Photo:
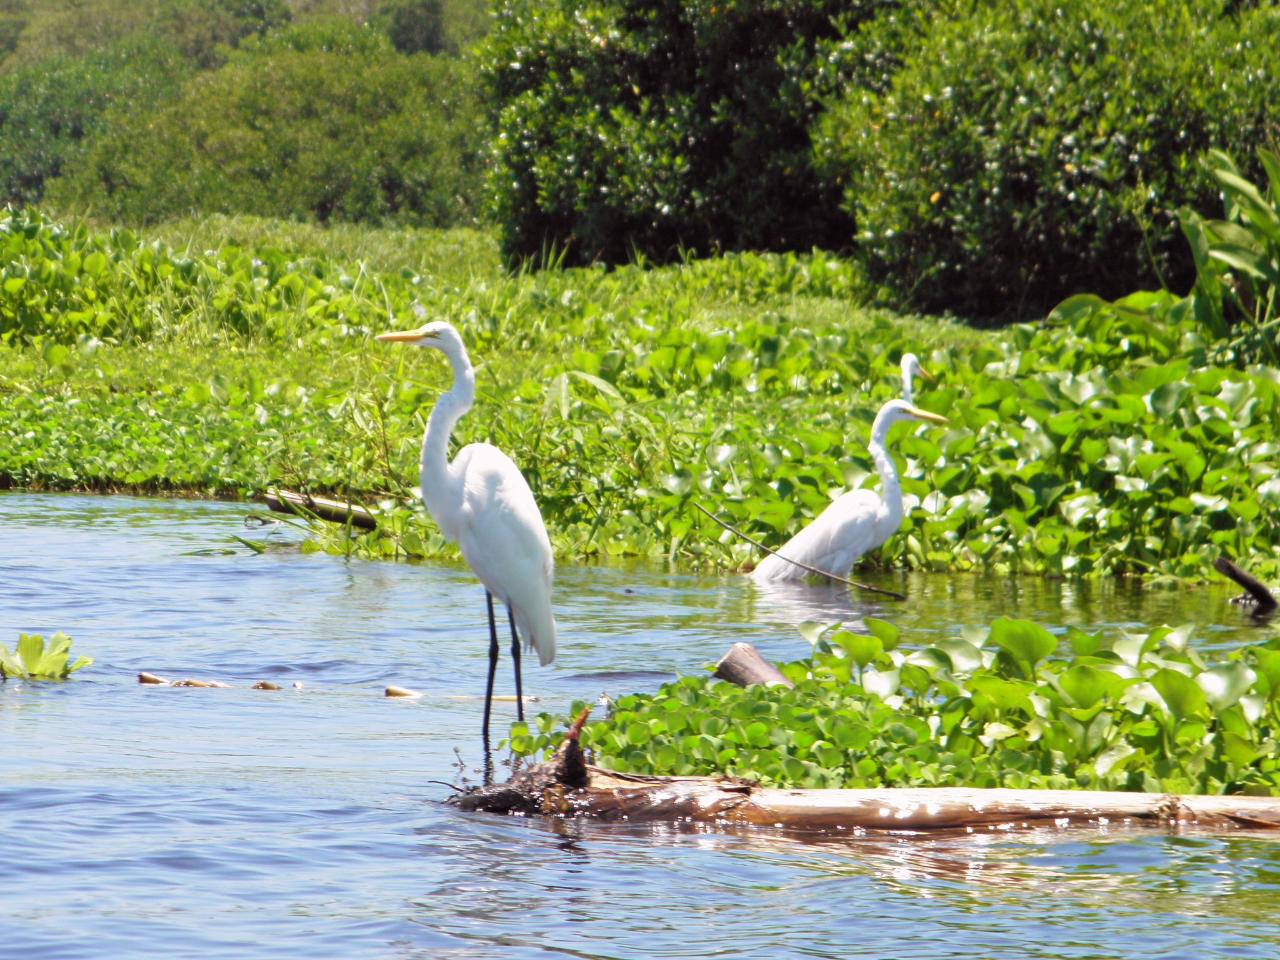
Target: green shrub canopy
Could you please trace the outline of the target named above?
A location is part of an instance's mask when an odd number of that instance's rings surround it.
[[[562,251],[569,262],[620,262],[638,256],[666,262],[686,251],[803,249],[841,245],[850,235],[850,222],[838,206],[839,192],[814,175],[808,130],[818,111],[827,43],[887,4],[828,0],[591,0],[503,0],[494,29],[480,49],[488,97],[496,118],[492,192],[505,255],[516,260]]]
[[[1254,146],[1276,139],[1275,103],[1280,96],[1280,16],[1273,7],[1244,8],[1217,0],[1164,0],[1148,4],[1099,5],[1078,0],[1006,0],[976,5],[964,16],[938,16],[913,47],[883,95],[852,94],[826,117],[817,148],[825,170],[844,180],[846,209],[857,219],[857,257],[900,307],[998,319],[1039,316],[1067,295],[1087,291],[1114,298],[1139,286],[1160,285],[1185,291],[1194,277],[1193,265],[1175,220],[1178,207],[1211,208],[1216,191],[1197,159],[1211,146],[1252,161]]]
[[[133,223],[152,222],[192,211],[255,214],[296,219],[446,225],[472,218],[483,136],[470,68],[464,63],[419,55],[403,57],[376,31],[348,24],[346,41],[318,28],[307,28],[303,41],[270,39],[234,57],[223,69],[197,76],[174,102],[151,114],[116,113],[108,130],[87,149],[81,162],[50,190],[50,201],[65,208],[93,207],[98,214]]]

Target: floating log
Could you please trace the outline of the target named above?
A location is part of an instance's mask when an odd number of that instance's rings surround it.
[[[421,696],[420,693],[411,689],[393,685],[385,687],[384,696],[390,698],[417,698]]]
[[[716,665],[713,676],[744,687],[756,684],[763,684],[767,686],[783,686],[791,688],[795,685],[779,671],[776,666],[761,656],[757,650],[750,644],[740,642],[734,644]]]
[[[1190,796],[1126,792],[945,788],[825,789],[804,790],[765,788],[744,780],[725,777],[653,777],[615,773],[586,763],[576,740],[587,711],[583,712],[553,759],[516,774],[508,783],[484,787],[460,796],[456,801],[463,810],[589,818],[605,821],[702,823],[728,827],[745,825],[833,835],[883,830],[898,833],[1082,826],[1228,829],[1280,829],[1280,798],[1243,796]]]
[[[1239,584],[1253,600],[1254,604],[1253,614],[1260,615],[1274,611],[1277,607],[1277,601],[1265,584],[1258,580],[1225,557],[1219,556],[1213,563],[1214,569]]]
[[[370,510],[359,505],[330,499],[309,494],[281,490],[268,492],[264,498],[269,509],[276,512],[297,514],[303,516],[313,515],[321,519],[342,524],[349,524],[364,529],[374,529],[377,525],[376,517]]]

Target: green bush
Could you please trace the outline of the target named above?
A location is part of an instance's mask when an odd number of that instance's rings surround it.
[[[13,55],[5,65],[8,69],[37,68],[54,58],[82,56],[122,40],[147,37],[157,41],[203,69],[220,64],[227,48],[233,47],[246,36],[279,27],[291,19],[286,0],[168,0],[162,3],[142,3],[132,0],[41,0],[26,5],[18,32],[9,45]]]
[[[835,48],[861,21],[898,3],[824,0],[591,0],[502,0],[493,29],[480,48],[487,94],[498,123],[491,186],[505,256],[513,260],[536,258],[555,248],[571,263],[625,261],[637,256],[668,262],[685,251],[810,249],[847,243],[852,225],[838,206],[839,192],[815,175],[808,133],[825,89],[846,58]]]
[[[66,209],[90,208],[101,215],[132,223],[152,222],[191,211],[256,214],[302,220],[383,222],[445,226],[473,218],[483,132],[471,69],[465,64],[421,55],[399,56],[377,32],[351,25],[353,39],[346,47],[297,50],[265,43],[260,50],[235,56],[224,68],[195,78],[177,100],[150,114],[115,113],[109,128],[88,147],[80,161],[50,189],[50,201]],[[384,52],[369,52],[370,41],[382,45]]]
[[[159,40],[137,39],[114,44],[104,50],[79,57],[64,57],[6,75],[0,81],[0,200],[9,203],[33,203],[41,199],[46,181],[59,175],[70,160],[78,154],[86,138],[102,126],[104,112],[116,105],[126,110],[142,109],[168,96],[175,96],[191,68],[170,48]]]
[[[387,35],[396,49],[402,53],[437,53],[445,51],[447,45],[445,27],[443,0],[383,0],[377,10],[374,21]]]
[[[1178,207],[1208,208],[1216,191],[1197,159],[1210,146],[1252,158],[1252,146],[1275,140],[1274,104],[1280,96],[1280,48],[1273,42],[1280,25],[1275,8],[1234,9],[1220,0],[1163,0],[1150,4],[1097,5],[1079,0],[1006,0],[977,5],[965,16],[938,16],[881,95],[851,94],[827,114],[817,148],[823,170],[844,183],[846,208],[857,220],[857,257],[898,306],[1000,320],[1040,315],[1063,297],[1086,290],[1109,298],[1153,283],[1184,291],[1194,278],[1194,267],[1176,223]]]

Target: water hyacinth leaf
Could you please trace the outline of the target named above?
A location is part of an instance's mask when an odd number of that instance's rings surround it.
[[[960,673],[971,673],[982,668],[984,663],[982,651],[967,640],[956,638],[950,638],[938,642],[937,649],[946,654],[949,659],[954,671]]]
[[[830,642],[845,653],[859,668],[863,668],[877,659],[885,651],[882,642],[876,637],[855,634],[845,629],[838,629],[831,635]]]
[[[1088,634],[1073,626],[1067,629],[1067,640],[1074,653],[1080,656],[1087,656],[1096,653],[1101,647],[1103,638],[1101,634]]]
[[[1023,708],[1031,711],[1029,696],[1035,688],[1025,681],[1005,679],[999,676],[983,675],[969,678],[967,685],[971,691],[989,701],[1001,710],[1009,710]]]
[[[1033,670],[1036,664],[1052,653],[1058,647],[1058,640],[1044,628],[1028,620],[1015,620],[1007,618],[999,618],[992,623],[990,635],[993,642],[1017,660],[1026,664]]]
[[[1230,663],[1218,664],[1210,667],[1199,674],[1196,680],[1212,708],[1216,711],[1224,710],[1236,704],[1252,687],[1257,679],[1257,674],[1243,662],[1235,661]]]
[[[1196,681],[1179,671],[1169,668],[1162,668],[1151,675],[1150,682],[1174,717],[1180,722],[1207,714],[1209,705],[1205,694]]]
[[[861,684],[864,690],[878,696],[882,699],[887,699],[897,693],[900,683],[900,672],[894,669],[886,670],[867,669],[862,675]]]
[[[885,621],[869,617],[864,619],[864,624],[869,634],[879,639],[885,651],[893,650],[898,646],[900,632],[897,626]]]
[[[1126,760],[1139,754],[1137,749],[1128,743],[1121,742],[1112,745],[1100,752],[1094,762],[1094,768],[1098,776],[1104,778],[1123,767]]]
[[[1127,682],[1114,673],[1085,665],[1074,665],[1057,678],[1058,685],[1077,707],[1089,709]]]

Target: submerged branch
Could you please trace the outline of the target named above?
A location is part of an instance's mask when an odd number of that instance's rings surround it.
[[[1244,588],[1255,604],[1253,611],[1254,615],[1268,614],[1277,608],[1277,601],[1265,585],[1223,555],[1213,561],[1214,569],[1231,579]]]
[[[866,591],[888,596],[898,600],[907,600],[906,596],[898,592],[861,583],[833,574],[803,562],[789,558],[766,546],[735,527],[722,520],[694,501],[693,506],[722,527],[761,550],[788,562],[818,576]]]
[[[267,492],[264,499],[269,509],[276,512],[310,516],[341,524],[349,524],[364,529],[374,529],[377,525],[376,516],[365,507],[304,493],[280,490]]]

